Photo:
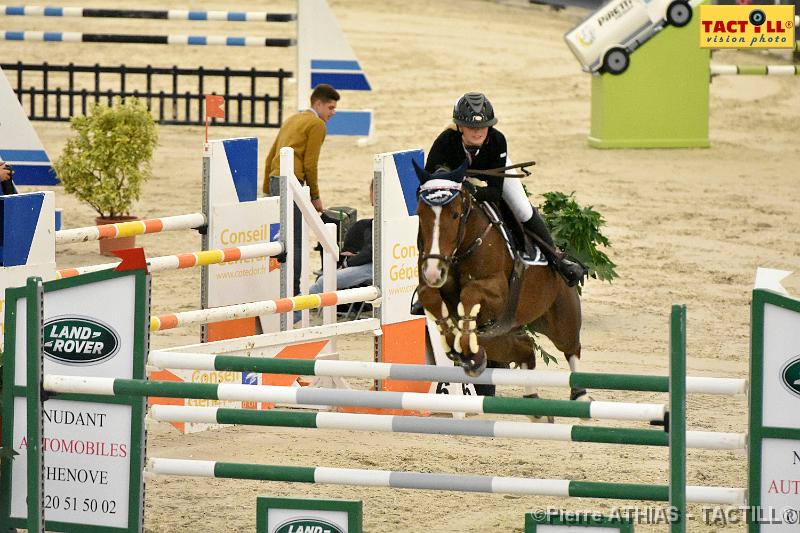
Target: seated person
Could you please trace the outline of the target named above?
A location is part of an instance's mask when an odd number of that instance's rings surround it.
[[[12,180],[13,174],[13,170],[11,166],[6,163],[0,157],[0,195],[6,195],[15,194],[16,190]]]
[[[373,219],[360,219],[347,231],[340,253],[340,268],[336,271],[337,289],[344,289],[356,287],[366,283],[371,283],[373,278],[372,268],[373,256],[372,235]],[[322,277],[321,275],[309,289],[309,294],[317,294],[322,292]],[[372,204],[373,198],[373,185],[370,181],[370,198]]]

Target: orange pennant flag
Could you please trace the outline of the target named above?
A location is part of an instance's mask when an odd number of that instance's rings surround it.
[[[224,97],[219,95],[206,95],[205,100],[206,118],[225,118],[225,113],[223,108],[224,102]]]
[[[114,254],[122,260],[122,261],[114,270],[118,272],[132,270],[144,269],[147,273],[148,269],[148,265],[143,248],[140,247],[136,248],[126,249],[113,251]]]

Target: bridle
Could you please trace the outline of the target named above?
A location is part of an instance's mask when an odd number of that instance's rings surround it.
[[[462,253],[458,253],[460,249],[464,246],[463,242],[465,237],[467,224],[476,204],[469,197],[471,192],[461,189],[458,193],[461,199],[462,207],[462,214],[460,217],[458,230],[456,244],[451,255],[434,254],[422,254],[420,260],[423,262],[429,259],[436,259],[443,262],[449,267],[457,269],[459,264],[474,254],[479,248],[493,226],[493,222],[490,219],[483,231],[470,242]],[[420,194],[418,194],[419,199],[425,203]]]

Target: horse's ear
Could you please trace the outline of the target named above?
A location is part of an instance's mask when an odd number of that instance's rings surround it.
[[[426,182],[431,179],[431,175],[423,168],[419,166],[415,159],[412,159],[411,161],[420,184],[424,184]]]
[[[461,166],[460,166],[450,174],[452,177],[450,179],[456,182],[461,183],[465,180],[466,176],[466,172],[469,165],[469,159],[465,157],[464,161]]]

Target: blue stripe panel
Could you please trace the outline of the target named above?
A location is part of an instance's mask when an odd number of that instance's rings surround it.
[[[59,185],[60,183],[52,167],[48,164],[44,165],[20,165],[14,166],[14,175],[13,180],[16,185],[46,185],[48,186]]]
[[[188,44],[191,45],[206,45],[207,43],[206,37],[202,36],[189,36],[188,39]]]
[[[243,22],[247,20],[245,12],[229,12],[227,15],[227,20],[230,21],[236,21]]]
[[[327,135],[359,136],[364,137],[369,136],[372,117],[371,111],[346,111],[342,110],[337,112],[326,124],[326,129]]]
[[[15,6],[7,6],[5,9],[5,15],[10,15],[8,16],[17,15],[25,15],[24,8],[25,7]]]
[[[189,11],[188,16],[188,20],[195,21],[203,21],[208,19],[207,12],[205,11]]]
[[[5,267],[25,265],[28,259],[36,228],[39,220],[44,198],[44,193],[31,193],[22,195],[0,196],[0,224],[2,224],[0,248],[0,265]]]
[[[0,158],[12,164],[22,162],[36,162],[51,163],[45,151],[41,150],[20,150],[0,149]]]
[[[275,242],[279,240],[280,232],[280,223],[272,223],[269,227],[269,238],[270,242]]]
[[[60,231],[62,229],[63,225],[63,210],[60,208],[56,208],[55,211],[55,229],[56,231]]]
[[[371,91],[369,83],[363,73],[343,73],[311,72],[311,89],[321,83],[326,83],[338,90],[358,90]]]
[[[424,167],[424,155],[422,150],[410,150],[393,154],[395,165],[397,170],[407,209],[408,215],[411,216],[416,214],[418,201],[416,194],[419,184],[419,180],[413,167],[412,160],[416,161],[420,167]]]
[[[257,199],[258,181],[257,163],[258,159],[258,143],[257,138],[224,139],[223,144],[239,202],[253,201]]]
[[[44,41],[48,41],[59,42],[63,41],[63,33],[59,32],[45,32],[44,35]]]
[[[62,17],[63,15],[63,8],[57,7],[45,7],[44,10],[44,16],[58,17]]]
[[[318,60],[311,59],[311,69],[338,70],[353,70],[360,71],[361,68],[357,60],[324,60],[316,59]]]
[[[226,45],[229,46],[245,46],[245,38],[241,37],[227,37],[226,40]]]
[[[5,33],[5,40],[14,41],[23,41],[24,39],[24,34],[23,32],[15,31],[8,31],[6,32]]]

